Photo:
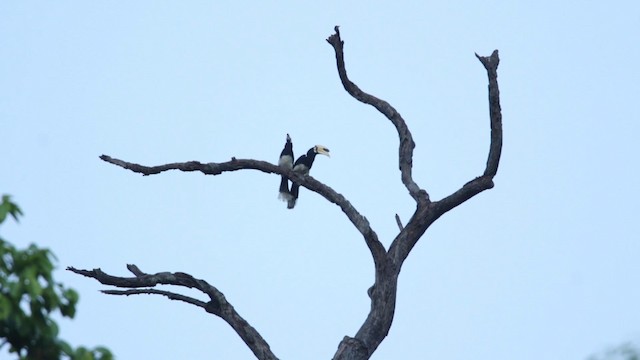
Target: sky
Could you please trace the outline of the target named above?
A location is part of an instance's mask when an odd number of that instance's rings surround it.
[[[236,156],[276,162],[288,132],[292,136],[296,157],[318,143],[331,149],[332,158],[318,157],[310,174],[343,195],[367,218],[387,248],[397,232],[395,213],[406,223],[416,206],[401,182],[397,162],[398,137],[391,123],[373,108],[355,101],[343,90],[336,71],[334,51],[325,40],[340,25],[349,77],[364,90],[391,103],[404,117],[415,139],[414,180],[438,201],[483,172],[489,145],[487,75],[474,55],[500,51],[499,79],[504,125],[504,147],[495,185],[439,219],[416,245],[400,274],[397,307],[391,331],[371,359],[580,359],[625,342],[640,342],[640,227],[637,216],[639,164],[640,4],[634,1],[451,1],[341,1],[314,2],[195,1],[189,2],[139,1],[132,3],[63,1],[1,2],[0,17],[0,193],[11,194],[26,214],[17,225],[10,221],[2,226],[2,237],[22,248],[33,242],[53,250],[57,257],[56,279],[81,293],[76,319],[60,320],[61,337],[75,345],[109,347],[118,359],[253,359],[253,355],[226,322],[196,307],[157,296],[114,297],[98,292],[106,286],[64,270],[67,266],[102,269],[113,275],[130,276],[125,264],[134,263],[146,272],[183,271],[214,284],[282,359],[331,359],[344,335],[354,336],[370,309],[366,291],[373,282],[373,263],[364,241],[339,208],[304,188],[294,211],[277,199],[279,176],[244,170],[215,177],[174,171],[146,177],[100,161],[100,154],[147,165],[186,161],[221,162]],[[206,300],[196,291],[164,288]]]

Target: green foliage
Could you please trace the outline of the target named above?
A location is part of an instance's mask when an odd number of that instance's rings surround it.
[[[627,343],[611,348],[598,355],[589,356],[588,360],[640,360],[640,350],[631,343]]]
[[[0,204],[0,224],[4,222],[8,214],[12,215],[15,220],[18,221],[18,216],[23,214],[20,209],[15,203],[11,202],[9,195],[2,195],[2,201]]]
[[[65,287],[60,283],[56,283],[52,276],[54,255],[50,250],[39,248],[33,244],[22,250],[17,249],[11,244],[0,238],[0,349],[9,344],[9,353],[16,353],[19,359],[54,359],[67,358],[75,360],[110,360],[114,358],[108,349],[100,347],[90,350],[83,347],[73,348],[66,342],[58,338],[58,325],[49,317],[52,312],[58,311],[65,317],[74,318],[79,297],[77,291]],[[10,215],[17,221],[22,212],[16,204],[12,203],[9,196],[3,195],[0,207],[0,224]]]

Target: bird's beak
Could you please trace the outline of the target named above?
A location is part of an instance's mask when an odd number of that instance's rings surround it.
[[[330,157],[330,153],[328,148],[327,148],[323,146],[319,145],[316,147],[318,155],[319,154],[326,155],[328,157]]]

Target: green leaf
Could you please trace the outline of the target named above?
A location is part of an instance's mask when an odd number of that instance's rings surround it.
[[[70,345],[65,341],[61,340],[59,340],[58,343],[58,345],[63,353],[68,356],[71,357],[73,356],[74,352],[74,351]]]
[[[27,291],[28,292],[30,297],[34,298],[39,297],[42,293],[42,288],[40,284],[37,279],[36,275],[34,272],[30,271],[23,279],[24,286]]]
[[[76,310],[75,311],[75,306],[67,304],[61,304],[60,306],[60,310],[61,314],[65,317],[72,318],[74,318]]]
[[[97,360],[113,360],[113,355],[107,348],[100,346],[93,349],[94,357]]]
[[[53,321],[54,320],[48,319],[47,324],[49,331],[48,335],[53,338],[57,338],[57,337],[59,333],[59,329],[58,325]]]
[[[71,289],[65,289],[63,293],[63,297],[72,304],[76,304],[77,303],[79,299],[79,295],[78,294],[75,290]]]
[[[8,318],[12,311],[12,303],[8,297],[7,295],[0,293],[0,321],[4,320]]]
[[[82,347],[78,347],[72,357],[73,360],[93,360],[93,357],[91,353],[86,348]]]
[[[53,287],[49,286],[43,290],[42,295],[43,302],[45,309],[49,312],[53,311],[59,307],[60,303],[60,299],[56,293]]]
[[[75,310],[76,312],[75,306],[79,299],[79,295],[75,290],[71,289],[65,289],[62,294],[63,298],[68,302],[60,304],[60,310],[63,316],[71,318],[75,317]]]
[[[2,203],[0,203],[0,224],[3,223],[6,218],[7,214],[11,213],[10,212],[10,203],[5,199],[9,198],[5,194],[2,199]]]
[[[14,203],[10,199],[10,195],[2,195],[2,201],[0,204],[0,225],[5,219],[9,213],[16,221],[20,221],[18,217],[23,214],[20,208]]]
[[[23,292],[23,287],[21,283],[17,282],[12,282],[8,284],[9,292],[10,297],[17,300],[21,299]]]

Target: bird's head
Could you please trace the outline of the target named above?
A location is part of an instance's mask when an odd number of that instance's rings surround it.
[[[291,138],[289,134],[287,132],[286,136],[286,140],[287,142],[291,142]]]
[[[320,154],[325,155],[328,157],[330,157],[329,149],[321,145],[317,145],[314,147],[314,151],[316,154]]]

